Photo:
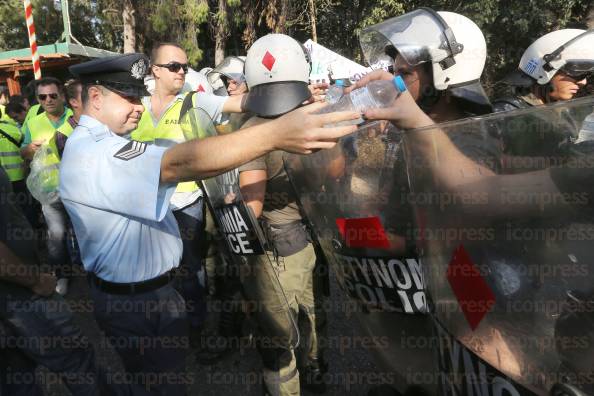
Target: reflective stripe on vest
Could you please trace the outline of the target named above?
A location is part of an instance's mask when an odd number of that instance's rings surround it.
[[[175,101],[166,111],[155,126],[150,112],[145,108],[138,125],[137,129],[131,133],[131,139],[144,142],[149,142],[162,147],[171,147],[177,144],[185,141],[184,133],[179,123],[179,119],[184,97],[175,99]],[[192,192],[199,189],[198,185],[194,182],[183,182],[177,184],[176,192]]]
[[[0,134],[0,164],[5,170],[11,182],[19,181],[25,179],[25,164],[20,152],[20,148],[16,147],[10,140]],[[0,128],[7,134],[17,141],[21,140],[22,135],[19,129],[15,125],[4,123],[0,123]]]

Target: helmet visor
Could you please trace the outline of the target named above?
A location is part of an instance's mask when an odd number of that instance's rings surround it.
[[[222,75],[226,77],[239,83],[245,81],[244,74],[244,61],[238,57],[231,56],[226,58],[208,74],[214,78],[218,75]]]
[[[569,75],[580,75],[591,73],[594,69],[594,54],[592,51],[592,46],[594,43],[594,29],[590,29],[582,33],[568,41],[549,54],[544,55],[544,59],[547,63],[544,70],[547,70],[546,67],[558,68],[562,65],[561,69]]]
[[[583,60],[573,60],[569,61],[563,66],[562,71],[571,76],[586,75],[594,73],[594,59],[585,59]]]
[[[401,16],[392,18],[378,24],[363,29],[359,39],[363,54],[370,65],[376,64],[385,58],[386,48],[393,46],[409,65],[414,66],[426,62],[439,62],[451,55],[450,46],[444,32],[446,28],[443,21],[435,14],[425,9],[419,9]]]

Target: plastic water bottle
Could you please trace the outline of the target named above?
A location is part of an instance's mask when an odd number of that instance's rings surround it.
[[[587,116],[583,123],[581,130],[579,132],[578,137],[575,143],[581,143],[587,141],[594,140],[594,113]]]
[[[352,91],[348,94],[342,96],[338,101],[323,108],[318,114],[330,113],[340,111],[354,111],[362,113],[369,109],[376,108],[383,108],[391,106],[394,100],[403,92],[407,89],[403,80],[399,75],[390,80],[376,80],[372,81],[363,87]],[[365,121],[361,118],[354,120],[344,121],[336,124],[326,125],[326,127],[350,125],[360,124]]]
[[[344,81],[340,79],[336,80],[335,85],[333,85],[327,90],[325,99],[327,103],[331,105],[336,103],[341,99],[344,94]]]

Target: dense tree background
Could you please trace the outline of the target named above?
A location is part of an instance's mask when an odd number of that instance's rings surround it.
[[[343,55],[363,63],[356,36],[363,27],[423,6],[461,13],[471,18],[482,28],[488,43],[489,57],[484,80],[490,85],[516,66],[522,51],[537,37],[552,30],[567,27],[594,27],[594,1],[588,0],[267,0],[69,0],[73,35],[84,44],[119,52],[132,50],[148,52],[155,41],[176,41],[187,50],[191,63],[197,67],[212,66],[228,54],[242,55],[255,39],[269,32],[284,32],[302,41],[311,38]],[[22,0],[1,0],[0,5],[0,50],[28,47]],[[62,32],[62,19],[59,0],[32,0],[39,45],[57,42]]]

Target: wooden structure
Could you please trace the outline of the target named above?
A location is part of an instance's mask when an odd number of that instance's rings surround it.
[[[110,56],[116,54],[112,52],[85,46],[69,42],[64,42],[48,45],[38,47],[41,60],[41,69],[44,76],[59,74],[63,74],[68,66],[85,61],[91,58]],[[21,78],[25,76],[29,79],[32,79],[33,67],[31,56],[31,52],[29,48],[7,51],[0,53],[0,84],[6,84],[9,90],[10,95],[21,94]]]
[[[37,47],[37,52],[40,56],[42,75],[47,76],[55,76],[66,75],[68,66],[94,58],[116,55],[116,53],[83,45],[71,35],[68,0],[61,0],[60,3],[62,12],[64,28],[60,41],[56,43]],[[7,51],[0,53],[0,84],[8,87],[10,95],[21,94],[21,84],[23,79],[33,80],[33,65],[30,47]]]

